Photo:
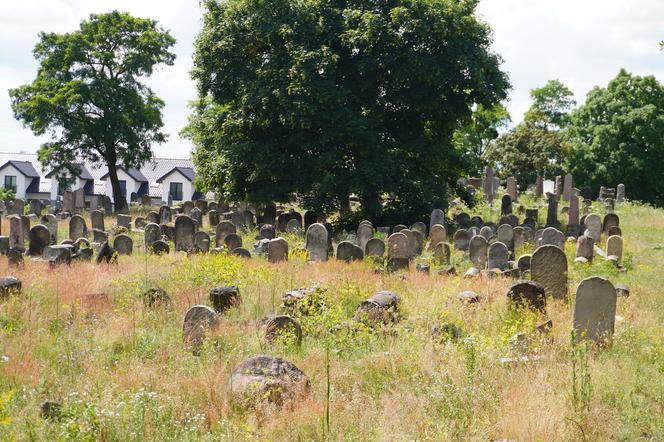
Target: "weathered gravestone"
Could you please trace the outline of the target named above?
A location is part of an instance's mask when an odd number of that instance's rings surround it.
[[[161,221],[160,218],[159,213],[152,211],[148,213],[146,217],[147,223],[153,223],[159,225]]]
[[[616,202],[621,203],[625,201],[625,185],[620,183],[617,187],[616,196]]]
[[[547,293],[557,299],[567,299],[567,273],[568,269],[567,260],[565,254],[559,247],[552,245],[545,245],[538,248],[533,255],[531,261],[531,279],[540,284],[545,288]]]
[[[193,202],[191,201],[184,201],[182,205],[182,213],[186,215],[190,215],[189,214],[194,207],[195,207]]]
[[[319,223],[314,223],[307,229],[306,236],[306,249],[309,255],[309,259],[312,261],[327,261],[328,257],[328,232],[325,226]]]
[[[29,202],[29,214],[34,214],[41,217],[41,213],[43,209],[43,205],[41,201],[37,199],[31,199]]]
[[[29,236],[29,249],[28,254],[32,256],[40,256],[43,254],[44,250],[50,243],[50,233],[47,227],[43,225],[39,224],[30,229]]]
[[[155,242],[161,239],[162,234],[161,233],[161,229],[159,225],[155,223],[149,223],[145,226],[144,233],[144,238],[146,246],[150,247]]]
[[[385,253],[385,243],[379,238],[371,238],[367,243],[364,250],[365,256],[371,256],[377,258],[382,258]]]
[[[554,245],[558,247],[564,251],[565,238],[563,233],[557,229],[553,227],[548,227],[542,232],[541,245]]]
[[[172,211],[170,207],[166,205],[162,205],[160,208],[159,213],[159,220],[158,224],[167,224],[171,222],[172,220]]]
[[[189,211],[189,217],[195,221],[197,228],[201,228],[203,225],[203,213],[198,207],[194,207],[193,209]]]
[[[568,173],[569,174],[566,174],[564,178],[563,191],[563,199],[566,201],[570,201],[573,191],[573,179],[572,175]]]
[[[486,167],[485,172],[483,179],[483,186],[484,196],[485,200],[489,201],[493,201],[494,191],[495,191],[494,186],[495,182],[494,177],[494,170],[490,167]]]
[[[434,209],[431,214],[430,219],[430,226],[429,224],[430,231],[436,224],[443,226],[445,225],[445,213],[440,209]]]
[[[199,355],[206,336],[207,331],[216,329],[219,324],[218,314],[210,307],[203,305],[198,305],[189,309],[185,315],[183,322],[183,339],[186,347],[195,355]]]
[[[469,246],[469,251],[470,259],[473,264],[475,268],[482,270],[486,268],[487,262],[488,247],[488,243],[486,239],[480,235],[472,237]]]
[[[83,217],[79,215],[73,215],[69,221],[69,238],[75,241],[80,238],[87,238],[88,236],[87,226],[85,221]]]
[[[431,227],[430,232],[430,236],[429,249],[431,249],[441,242],[447,242],[447,236],[446,229],[440,224],[436,224]]]
[[[288,260],[289,249],[288,242],[283,238],[280,237],[275,239],[271,239],[268,244],[268,262],[273,263],[280,262]]]
[[[615,287],[608,279],[595,276],[583,280],[577,288],[573,320],[573,328],[578,340],[591,339],[599,344],[609,343],[614,332],[617,296]]]
[[[498,227],[497,234],[497,238],[498,242],[501,242],[507,246],[509,250],[514,250],[514,230],[512,226],[508,224],[503,224]]]
[[[419,232],[422,236],[422,237],[426,237],[427,233],[427,229],[426,225],[422,222],[418,221],[419,222],[416,222],[412,225],[410,230]]]
[[[538,174],[536,178],[535,191],[535,196],[539,198],[543,196],[543,177],[539,175]]]
[[[525,244],[529,241],[531,229],[524,227],[518,226],[513,229],[513,250],[518,251],[523,248]]]
[[[409,243],[409,240],[406,234],[400,232],[394,233],[388,237],[387,246],[387,253],[389,265],[391,270],[399,270],[408,268],[411,255],[411,247]]]
[[[617,259],[617,264],[621,264],[623,255],[623,239],[619,236],[612,236],[607,239],[606,246],[606,251],[607,257],[611,256],[615,256]]]
[[[530,271],[532,255],[528,254],[524,254],[526,255],[521,255],[517,260],[516,266],[519,271],[523,273],[523,272]]]
[[[260,239],[268,239],[270,240],[275,238],[276,236],[276,230],[273,225],[269,224],[265,224],[260,227],[259,235]]]
[[[294,338],[296,343],[300,343],[302,338],[302,332],[301,325],[292,317],[284,315],[280,315],[269,318],[265,325],[264,336],[267,342],[272,343],[279,339],[288,338]]]
[[[548,201],[547,214],[547,221],[546,225],[550,227],[558,227],[558,197],[555,195],[549,195]]]
[[[47,214],[42,216],[41,220],[42,224],[48,228],[50,236],[50,244],[54,244],[57,242],[58,232],[58,222],[56,217],[52,214]]]
[[[454,249],[465,252],[468,251],[471,238],[470,233],[464,229],[460,229],[455,232],[453,239]]]
[[[505,215],[513,213],[512,212],[512,199],[509,194],[504,194],[501,200],[501,215]]]
[[[348,262],[356,260],[361,260],[363,257],[363,251],[359,250],[359,246],[357,246],[351,242],[347,241],[342,241],[337,247],[336,255],[336,259]]]
[[[186,215],[181,215],[175,218],[175,251],[190,251],[194,245],[194,237],[196,230],[196,224],[193,219]]]
[[[287,222],[286,226],[286,230],[288,233],[295,234],[301,232],[302,228],[300,221],[297,219],[291,219]]]
[[[219,223],[219,212],[216,210],[209,210],[208,213],[208,219],[209,225],[211,228],[216,227]]]
[[[484,237],[488,242],[494,235],[494,230],[489,226],[483,226],[480,230],[480,236]]]
[[[544,311],[546,307],[546,303],[545,288],[536,282],[532,281],[518,282],[509,288],[506,293],[506,297],[510,303],[517,306],[530,308],[539,311]]]
[[[517,191],[517,182],[514,176],[508,177],[506,181],[506,187],[507,193],[510,197],[512,202],[517,201],[518,194]]]
[[[318,217],[316,213],[312,211],[306,211],[304,215],[304,226],[305,230],[309,228],[309,226],[310,226],[315,223],[318,222]]]
[[[612,227],[619,227],[620,225],[620,220],[618,215],[614,213],[609,213],[605,215],[603,222],[603,233],[604,235],[608,235],[609,231]]]
[[[582,258],[589,262],[593,262],[594,252],[594,241],[590,236],[583,235],[578,238],[577,243],[576,254],[575,256],[577,259]]]
[[[215,241],[216,247],[222,247],[225,243],[225,239],[227,235],[231,234],[235,234],[237,231],[236,226],[232,222],[225,220],[220,221],[215,230],[215,237],[216,235]]]
[[[199,199],[194,202],[195,209],[196,208],[198,208],[201,212],[202,214],[206,214],[208,209],[208,203],[207,201],[202,199]]]
[[[210,249],[210,244],[211,240],[209,234],[203,231],[197,231],[194,235],[194,244],[196,251],[204,253],[208,253]]]
[[[23,226],[22,220],[20,216],[15,215],[10,218],[10,226],[9,245],[10,249],[18,250],[23,251],[25,248],[25,232]]]
[[[503,271],[509,269],[509,251],[506,245],[500,242],[494,242],[489,246],[488,251],[488,270],[497,269]]]
[[[113,248],[121,255],[132,255],[133,251],[133,241],[131,237],[125,234],[120,234],[115,236],[113,244]]]
[[[232,251],[243,246],[242,237],[237,234],[235,234],[231,233],[231,234],[226,235],[224,242],[229,251],[233,252]]]
[[[598,214],[591,213],[584,218],[584,223],[586,230],[585,235],[591,237],[595,243],[599,243],[601,237],[602,229],[602,221]]]

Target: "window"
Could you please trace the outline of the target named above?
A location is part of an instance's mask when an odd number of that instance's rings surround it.
[[[120,193],[122,197],[126,197],[127,194],[126,189],[126,181],[124,180],[119,180]]]
[[[170,185],[169,197],[174,201],[182,201],[183,199],[183,185],[182,183],[172,182]]]
[[[7,175],[5,178],[4,184],[4,188],[8,190],[11,190],[16,193],[17,191],[17,178],[16,176],[12,176]]]
[[[66,183],[58,182],[58,194],[59,196],[63,196],[65,191],[67,191],[71,190],[71,185],[68,183]]]

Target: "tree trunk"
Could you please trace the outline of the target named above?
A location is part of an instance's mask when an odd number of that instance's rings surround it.
[[[117,171],[116,161],[108,161],[108,166],[109,178],[111,182],[114,203],[115,213],[121,213],[126,206],[126,196],[122,196]]]

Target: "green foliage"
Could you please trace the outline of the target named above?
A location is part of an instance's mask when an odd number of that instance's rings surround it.
[[[585,103],[572,114],[571,123],[568,129],[573,149],[567,165],[579,186],[590,186],[595,192],[603,185],[615,187],[619,183],[625,184],[631,199],[649,202],[659,206],[664,205],[664,182],[656,177],[664,176],[664,164],[661,160],[664,154],[664,86],[653,76],[639,77],[622,70],[605,88],[595,87],[588,95]]]
[[[454,144],[456,148],[462,152],[467,163],[469,173],[477,176],[481,175],[486,165],[483,156],[492,141],[496,139],[499,135],[499,130],[505,127],[511,120],[509,113],[503,104],[499,103],[491,107],[487,107],[480,105],[474,110],[468,122],[455,131],[454,136]]]
[[[490,28],[475,16],[476,1],[428,0],[401,0],[383,4],[362,0],[337,3],[320,0],[301,2],[285,1],[207,0],[203,28],[196,42],[193,74],[200,96],[184,134],[195,143],[194,159],[203,189],[221,192],[229,199],[259,202],[288,201],[300,196],[305,207],[325,215],[346,207],[350,193],[359,195],[365,217],[373,219],[390,210],[411,219],[429,214],[434,207],[446,208],[448,189],[466,169],[460,153],[453,147],[452,136],[460,121],[468,118],[475,103],[489,108],[506,97],[507,77],[499,68],[500,58],[490,51]],[[385,209],[381,202],[386,194],[394,195]]]
[[[557,80],[550,80],[545,86],[531,90],[530,95],[533,101],[533,103],[525,115],[525,120],[539,121],[542,126],[557,129],[563,128],[568,124],[570,111],[577,104],[573,99],[573,94],[571,90],[561,82]]]
[[[164,103],[140,79],[151,75],[155,67],[160,64],[172,65],[175,55],[167,50],[176,42],[170,34],[157,26],[155,20],[135,18],[125,13],[114,11],[103,14],[92,14],[89,20],[81,22],[79,29],[71,33],[59,34],[42,32],[33,52],[39,64],[37,76],[32,83],[10,90],[13,111],[16,118],[37,135],[49,135],[53,141],[42,144],[38,154],[40,162],[47,168],[75,176],[80,172],[78,164],[82,159],[108,167],[116,206],[120,209],[123,205],[115,166],[120,165],[126,168],[139,167],[152,157],[151,144],[164,142],[167,136],[159,130],[163,126],[161,113]]]

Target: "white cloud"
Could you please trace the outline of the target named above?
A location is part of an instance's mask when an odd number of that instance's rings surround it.
[[[482,0],[478,10],[494,30],[495,41],[494,48],[505,60],[504,68],[510,75],[514,87],[508,105],[514,121],[519,121],[530,104],[529,90],[557,77],[575,92],[577,101],[582,102],[587,92],[595,85],[605,85],[623,67],[639,75],[653,74],[664,82],[664,53],[660,52],[658,42],[664,38],[664,8],[661,0]],[[189,76],[194,38],[201,26],[199,0],[16,0],[3,2],[0,22],[0,151],[35,151],[41,142],[13,118],[6,89],[32,81],[37,66],[31,55],[39,31],[66,32],[74,29],[91,14],[116,9],[138,16],[155,18],[177,38],[175,66],[161,68],[149,81],[150,86],[167,103],[164,112],[165,131],[171,135],[166,145],[154,147],[158,156],[187,157],[192,145],[177,135],[186,123],[188,112],[187,103],[195,97],[194,85]]]

